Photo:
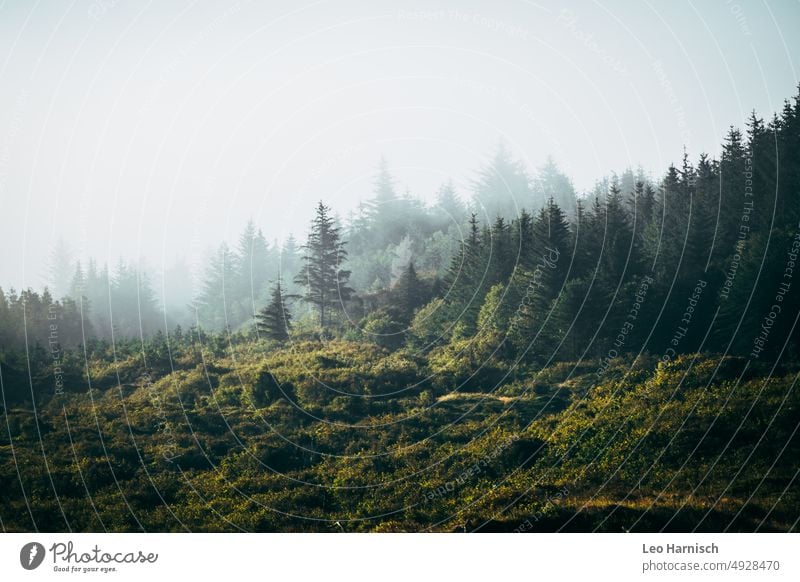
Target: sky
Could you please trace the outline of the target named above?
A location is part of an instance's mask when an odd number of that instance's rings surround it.
[[[703,151],[715,156],[730,125],[742,127],[751,110],[767,118],[796,92],[800,67],[800,0],[592,2],[470,1],[287,1],[249,2],[92,0],[88,1],[0,1],[0,258],[0,287],[40,287],[46,280],[46,256],[60,236],[78,256],[115,264],[119,256],[143,262],[158,273],[180,258],[196,265],[221,240],[233,241],[249,217],[256,221],[270,240],[304,232],[316,201],[322,199],[343,216],[370,195],[373,175],[381,155],[386,158],[401,190],[430,201],[441,183],[453,178],[461,196],[468,198],[470,181],[501,141],[531,169],[552,157],[583,192],[608,173],[640,166],[657,178],[687,150],[694,159]]]

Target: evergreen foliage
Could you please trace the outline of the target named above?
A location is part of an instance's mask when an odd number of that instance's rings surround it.
[[[312,222],[307,242],[303,247],[304,253],[303,257],[304,265],[294,281],[306,288],[302,299],[314,307],[318,314],[319,327],[325,331],[331,324],[334,313],[344,309],[345,302],[349,300],[353,291],[347,284],[351,272],[340,268],[347,257],[346,244],[341,238],[340,229],[335,223],[328,207],[319,201],[316,211],[316,215]]]
[[[291,327],[292,316],[286,302],[287,298],[282,289],[281,281],[279,279],[272,288],[270,302],[257,314],[257,330],[266,337],[279,342],[283,342],[289,339],[289,334]]]

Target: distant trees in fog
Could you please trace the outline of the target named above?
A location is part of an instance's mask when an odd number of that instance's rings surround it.
[[[297,337],[338,336],[379,343],[393,349],[407,345],[423,351],[444,345],[477,358],[510,358],[537,361],[591,357],[607,358],[641,349],[665,355],[695,350],[732,351],[754,355],[781,349],[784,343],[771,338],[797,336],[792,318],[777,315],[798,311],[798,293],[793,271],[799,247],[800,117],[798,96],[768,123],[752,115],[745,134],[731,127],[718,160],[703,154],[693,163],[687,155],[655,182],[639,171],[605,178],[589,193],[578,198],[570,181],[550,160],[532,174],[502,146],[468,186],[471,197],[463,199],[452,182],[443,183],[431,205],[400,191],[385,159],[378,165],[371,196],[343,220],[320,201],[304,244],[292,237],[272,244],[252,221],[246,225],[233,249],[223,242],[203,266],[193,297],[169,295],[170,285],[191,278],[186,266],[163,274],[163,294],[155,289],[147,270],[121,260],[111,269],[93,262],[72,262],[63,243],[54,249],[49,268],[51,287],[59,293],[0,291],[0,347],[25,345],[25,325],[29,326],[28,342],[47,340],[42,318],[53,305],[62,323],[59,341],[66,346],[80,344],[87,338],[146,337],[179,324],[209,331],[256,331],[277,342]],[[175,312],[174,303],[189,307]]]

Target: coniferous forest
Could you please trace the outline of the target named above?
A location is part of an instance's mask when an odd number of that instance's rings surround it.
[[[529,169],[503,144],[486,144],[490,154],[465,191],[445,181],[431,203],[402,190],[388,160],[377,154],[372,193],[349,215],[322,199],[308,216],[308,231],[276,241],[250,220],[236,242],[221,244],[202,266],[202,287],[192,296],[167,296],[157,290],[187,276],[184,265],[160,274],[122,258],[115,264],[73,259],[64,248],[54,248],[50,284],[45,290],[0,288],[0,380],[3,426],[0,430],[0,522],[4,531],[797,531],[799,515],[800,404],[796,383],[800,366],[800,92],[769,120],[752,115],[744,128],[731,127],[719,150],[694,156],[672,151],[675,162],[656,176],[632,169],[606,175],[588,192],[576,192],[569,177],[552,162]]]

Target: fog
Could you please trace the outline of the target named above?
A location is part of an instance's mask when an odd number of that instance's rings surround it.
[[[798,410],[800,363],[800,76],[800,0],[389,1],[303,1],[0,0],[0,417],[0,530],[11,532],[364,532],[792,532],[800,522]],[[782,563],[771,539],[744,560],[703,563],[703,567],[778,571]],[[357,567],[380,572],[385,561],[359,559],[323,560],[325,580],[352,580]],[[272,551],[257,570],[297,571],[296,556]],[[479,566],[505,575],[519,553],[505,549]],[[440,561],[452,579],[474,556],[453,554]],[[575,547],[546,555],[560,574]],[[19,553],[23,570],[41,565],[33,557],[30,542]],[[682,564],[643,560],[643,573]],[[417,551],[411,572],[431,572]],[[247,553],[237,549],[235,569],[247,567]]]
[[[146,263],[156,274],[180,257],[195,266],[222,240],[234,241],[250,217],[270,241],[304,233],[316,202],[322,198],[343,218],[370,194],[378,161],[385,156],[399,191],[430,201],[442,183],[453,178],[459,196],[468,201],[471,182],[501,141],[532,171],[551,156],[582,193],[612,169],[637,168],[658,174],[686,150],[694,157],[704,151],[715,155],[730,124],[742,125],[752,106],[762,116],[781,109],[781,100],[795,90],[800,40],[794,32],[800,4],[581,2],[566,10],[555,2],[397,2],[141,3],[101,0],[71,4],[7,2],[0,8],[0,279],[0,286],[39,287],[46,283],[46,257],[60,236],[77,256],[113,265],[120,256]]]

